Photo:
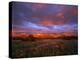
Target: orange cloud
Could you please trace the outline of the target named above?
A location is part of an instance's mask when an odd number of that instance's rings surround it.
[[[60,12],[60,13],[57,14],[57,18],[58,17],[64,18],[64,14]]]
[[[49,26],[53,25],[53,21],[47,20],[49,19],[45,19],[41,22],[39,23],[44,26]]]

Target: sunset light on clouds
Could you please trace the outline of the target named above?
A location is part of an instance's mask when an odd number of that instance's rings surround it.
[[[10,2],[9,5],[9,14],[10,12],[9,17],[10,17],[9,20],[10,21],[9,28],[10,45],[11,43],[10,47],[12,48],[10,52],[12,58],[25,58],[36,57],[51,56],[55,56],[72,55],[77,55],[78,53],[78,6],[76,5],[57,4],[41,3],[24,2],[17,2],[13,1],[15,2]]]
[[[31,3],[27,3],[27,5],[24,1],[24,3],[20,3],[19,1],[19,3],[13,2],[13,6],[11,7],[13,7],[12,14],[12,27],[14,32],[24,32],[29,34],[42,33],[58,33],[65,32],[63,33],[70,32],[77,33],[77,23],[78,25],[77,16],[77,6],[73,5],[73,6],[68,5],[64,5],[54,4],[55,5],[51,4],[40,4],[34,3],[36,4]]]

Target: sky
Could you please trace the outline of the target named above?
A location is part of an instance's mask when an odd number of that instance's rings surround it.
[[[69,32],[73,32],[73,33],[77,32],[78,26],[77,28],[78,20],[78,16],[77,18],[78,12],[78,7],[75,5],[68,5],[54,4],[49,4],[37,3],[23,2],[13,2],[12,5],[12,31],[17,32],[19,32],[32,33],[30,34],[35,33],[54,33]]]

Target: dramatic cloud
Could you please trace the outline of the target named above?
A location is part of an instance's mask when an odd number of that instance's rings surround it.
[[[37,33],[35,32],[40,33],[52,33],[56,32],[54,33],[65,32],[77,32],[77,25],[78,21],[77,14],[78,16],[77,6],[75,5],[65,5],[51,4],[42,4],[38,3],[40,4],[36,3],[25,3],[17,2],[13,2],[12,9],[12,25],[13,31],[20,31],[18,32],[23,31],[29,33]]]

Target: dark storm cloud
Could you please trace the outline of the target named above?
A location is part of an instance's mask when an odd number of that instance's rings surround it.
[[[32,15],[32,10],[25,6],[20,3],[18,3],[14,2],[12,8],[13,6],[12,11],[12,19],[14,20],[12,20],[14,24],[22,24],[25,20],[29,20],[26,18],[30,18]]]
[[[30,3],[25,3],[17,2],[13,2],[13,6],[11,7],[13,7],[12,12],[12,22],[13,26],[12,26],[14,30],[17,29],[15,30],[20,30],[21,31],[23,29],[27,31],[30,30],[28,31],[35,30],[41,32],[47,31],[45,32],[52,31],[50,32],[61,31],[72,31],[77,30],[77,6],[73,5],[75,6],[69,5],[59,5],[55,4],[54,5],[52,4],[51,4],[47,5],[49,4],[44,4]]]

